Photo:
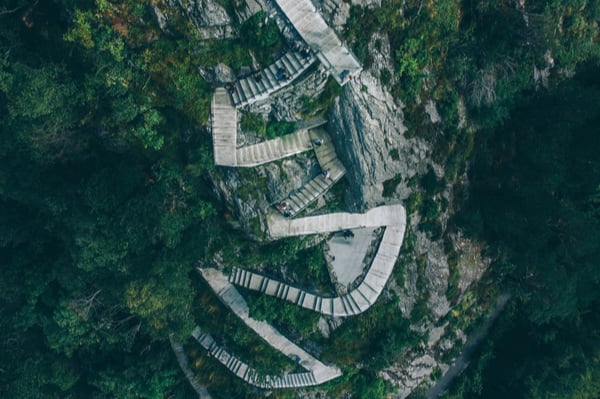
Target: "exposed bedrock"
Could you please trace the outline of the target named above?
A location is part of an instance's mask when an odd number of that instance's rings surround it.
[[[407,130],[403,123],[403,113],[401,107],[396,105],[392,97],[381,85],[379,81],[368,72],[363,72],[359,78],[346,85],[329,115],[329,130],[335,142],[338,154],[348,171],[348,180],[351,186],[351,206],[361,211],[384,201],[383,194],[383,182],[398,176],[402,178],[396,190],[400,198],[405,199],[410,192],[408,181],[413,175],[424,173],[429,161],[427,157],[430,151],[427,144],[418,138],[408,138],[404,135]]]

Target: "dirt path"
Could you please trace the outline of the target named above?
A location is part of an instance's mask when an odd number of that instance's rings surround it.
[[[427,399],[436,399],[447,390],[454,378],[460,374],[468,365],[475,350],[481,342],[487,335],[490,328],[493,323],[499,315],[510,298],[510,293],[503,293],[498,298],[494,309],[484,324],[476,333],[469,338],[461,354],[441,379],[432,387],[427,392]]]

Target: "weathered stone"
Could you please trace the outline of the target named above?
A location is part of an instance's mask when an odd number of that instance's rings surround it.
[[[313,2],[329,25],[339,29],[343,27],[349,17],[350,5],[344,1],[340,0],[314,0]]]
[[[319,331],[324,338],[329,338],[331,332],[330,327],[325,317],[321,316],[318,321],[317,326]]]
[[[428,115],[430,119],[431,123],[435,124],[441,122],[441,118],[437,110],[437,109],[436,105],[434,101],[430,99],[425,106],[425,111]]]
[[[222,39],[236,37],[236,32],[231,23],[231,19],[226,10],[215,0],[165,0],[170,7],[177,7],[181,9],[184,15],[188,17],[191,22],[197,29],[201,39]]]
[[[245,7],[236,7],[236,15],[240,23],[245,21],[257,13],[261,11],[268,10],[268,8],[264,0],[245,0]]]
[[[155,4],[153,4],[152,8],[155,14],[158,23],[160,28],[163,32],[167,30],[167,15]]]
[[[383,182],[399,175],[403,177],[398,186],[407,194],[413,191],[407,187],[407,180],[416,174],[424,174],[428,161],[426,157],[429,149],[426,143],[416,138],[406,138],[404,134],[407,130],[403,123],[403,114],[401,108],[397,106],[389,93],[383,89],[379,81],[368,72],[363,72],[360,77],[345,86],[341,96],[337,99],[330,115],[329,130],[335,142],[339,157],[347,167],[352,193],[353,207],[368,208],[384,201],[383,195]]]
[[[377,7],[381,6],[381,0],[351,0],[351,4],[363,7],[372,7],[377,6]]]
[[[203,68],[198,68],[201,75],[206,81],[215,85],[222,85],[228,82],[236,81],[236,76],[234,72],[231,68],[226,65],[222,63],[219,63],[213,67]]]

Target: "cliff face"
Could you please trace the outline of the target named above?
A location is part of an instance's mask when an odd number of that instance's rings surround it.
[[[444,169],[433,161],[432,144],[414,135],[404,124],[403,104],[395,102],[378,77],[385,71],[394,71],[388,37],[384,32],[373,36],[369,48],[372,65],[345,86],[329,111],[327,129],[334,140],[337,153],[347,170],[347,181],[350,188],[345,199],[351,211],[362,211],[381,204],[405,201],[415,192],[427,196],[418,185],[419,179],[432,169],[440,179]],[[449,353],[465,339],[462,331],[442,320],[452,307],[447,295],[450,273],[446,246],[451,243],[458,254],[458,265],[460,302],[464,299],[472,283],[480,278],[487,265],[479,259],[480,248],[469,249],[473,245],[460,237],[432,238],[432,234],[421,230],[419,211],[413,209],[407,234],[411,234],[411,249],[406,244],[402,250],[403,260],[395,267],[402,268],[403,280],[390,281],[389,288],[400,298],[399,311],[404,317],[411,318],[411,328],[424,334],[427,338],[423,345],[404,354],[400,362],[379,373],[396,387],[401,397],[405,397],[437,369],[445,371],[451,361]],[[264,212],[320,171],[310,153],[254,168],[218,168],[212,176],[216,191],[229,206],[243,230],[259,239],[265,228]],[[325,70],[320,67],[301,80],[265,100],[248,107],[247,111],[280,120],[298,120],[303,107],[302,98],[318,98],[326,81]],[[348,4],[341,0],[317,0],[331,26],[342,27],[350,10]],[[437,204],[443,202],[447,204],[437,218],[444,237],[454,195],[449,185],[431,199]],[[434,103],[426,98],[422,102],[427,104],[421,123],[439,125],[440,119]],[[225,66],[218,66],[207,79],[216,82],[233,80],[236,76]],[[247,10],[270,9],[261,1],[249,0],[245,12],[236,11],[239,20],[254,12]],[[241,146],[256,142],[255,134],[240,131],[238,141]],[[425,302],[426,316],[411,317],[414,309]],[[379,1],[353,0],[353,4],[371,6]],[[284,34],[292,35],[285,27]]]
[[[345,86],[341,96],[337,99],[329,117],[329,130],[336,143],[338,154],[348,170],[348,178],[352,191],[352,206],[365,209],[384,201],[383,194],[383,181],[401,177],[397,190],[401,199],[406,198],[410,192],[406,182],[415,174],[424,173],[428,163],[427,156],[430,151],[426,143],[418,139],[410,139],[405,137],[406,128],[403,123],[403,114],[401,108],[395,104],[393,98],[369,72],[363,72],[359,78]]]

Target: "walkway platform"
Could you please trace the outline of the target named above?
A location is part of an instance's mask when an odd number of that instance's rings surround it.
[[[229,281],[237,285],[288,301],[302,307],[325,315],[337,317],[347,317],[359,314],[367,310],[379,297],[392,273],[402,245],[406,225],[405,224],[391,225],[387,226],[372,263],[364,279],[357,288],[345,295],[337,297],[326,297],[315,294],[263,275],[235,267],[229,277]]]
[[[238,317],[272,347],[278,350],[293,360],[299,359],[298,365],[312,372],[315,381],[315,385],[321,384],[336,378],[342,375],[340,369],[334,366],[327,366],[302,349],[284,336],[267,322],[263,321],[257,321],[249,316],[249,309],[247,303],[237,290],[220,271],[210,268],[198,269],[202,275],[222,302]]]
[[[374,208],[364,213],[348,213],[344,212],[334,213],[316,216],[312,216],[296,219],[289,219],[275,213],[269,214],[267,219],[269,232],[272,238],[280,238],[294,236],[327,233],[358,228],[388,226],[394,225],[401,226],[406,225],[406,212],[402,205],[399,204],[395,205],[387,205]]]
[[[335,79],[342,85],[349,81],[351,77],[359,74],[362,69],[361,65],[350,51],[341,41],[333,30],[327,24],[312,2],[309,0],[275,0],[279,7],[303,39],[313,50],[317,52],[317,56],[320,60],[329,70]]]
[[[229,96],[224,88],[217,88],[213,97],[211,104],[211,113],[212,133],[214,154],[215,164],[226,166],[237,166],[236,156],[237,126],[237,110],[232,104]]]
[[[273,64],[258,73],[236,81],[236,88],[231,94],[232,101],[236,107],[240,107],[251,104],[257,101],[266,99],[272,93],[288,85],[305,71],[310,66],[316,61],[316,57],[311,53],[307,56],[303,57],[300,53],[293,51],[289,51]]]
[[[270,375],[266,376],[261,375],[247,364],[239,359],[229,352],[223,347],[218,345],[211,335],[202,331],[199,327],[196,327],[192,334],[195,339],[217,360],[227,368],[234,374],[246,382],[254,386],[265,389],[280,388],[299,388],[313,386],[318,384],[313,373],[309,371],[304,373],[292,373],[281,376]]]

